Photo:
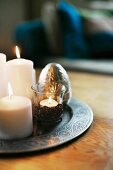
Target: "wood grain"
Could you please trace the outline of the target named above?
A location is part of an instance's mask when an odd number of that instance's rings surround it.
[[[88,131],[78,138],[69,143],[55,149],[50,150],[46,152],[17,156],[13,156],[5,157],[0,156],[0,170],[25,170],[25,169],[29,170],[33,169],[34,170],[59,170],[57,169],[66,170],[113,170],[113,77],[111,76],[100,75],[87,73],[72,72],[68,72],[72,85],[73,92],[73,96],[74,96],[87,103],[88,103],[93,110],[94,114],[94,121]],[[38,78],[39,71],[37,71],[37,76]]]

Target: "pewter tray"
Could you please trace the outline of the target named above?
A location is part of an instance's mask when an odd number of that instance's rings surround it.
[[[93,113],[90,107],[86,104],[72,97],[69,103],[64,109],[62,120],[62,121],[57,124],[53,127],[46,128],[40,127],[34,120],[34,130],[32,136],[19,140],[0,140],[0,154],[5,154],[24,153],[38,151],[55,147],[67,142],[75,138],[76,138],[88,129],[91,124],[93,120]]]

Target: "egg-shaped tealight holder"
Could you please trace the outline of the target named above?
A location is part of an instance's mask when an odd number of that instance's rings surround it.
[[[63,100],[66,104],[69,103],[70,99],[71,99],[72,95],[71,83],[68,75],[66,71],[60,64],[56,63],[50,63],[46,65],[42,70],[39,76],[39,78],[38,82],[42,84],[43,84],[44,88],[46,88],[47,89],[50,85],[54,83],[61,84],[65,86],[65,92],[63,98]]]

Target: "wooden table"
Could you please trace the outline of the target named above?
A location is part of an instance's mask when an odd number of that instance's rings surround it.
[[[94,113],[94,121],[88,131],[77,139],[76,139],[69,143],[48,151],[44,152],[39,152],[26,155],[14,156],[10,155],[6,157],[0,156],[0,170],[59,170],[113,170],[113,78],[112,76],[92,74],[91,73],[69,72],[69,76],[72,84],[73,96],[75,96],[79,99],[84,101],[89,104],[92,109]]]

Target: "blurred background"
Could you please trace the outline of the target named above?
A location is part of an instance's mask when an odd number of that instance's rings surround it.
[[[81,22],[83,21],[83,32],[79,34],[84,35],[84,31],[86,33],[85,37],[85,41],[88,40],[87,44],[88,50],[87,56],[91,53],[90,57],[86,57],[86,59],[98,59],[100,56],[100,59],[108,59],[108,58],[112,59],[113,57],[113,24],[112,20],[113,12],[113,1],[111,0],[69,0],[67,1],[49,0],[49,3],[55,5],[54,7],[56,8],[56,6],[59,2],[64,3],[64,2],[68,2],[69,7],[66,7],[66,11],[69,8],[69,17],[67,17],[67,13],[64,18],[65,19],[63,19],[63,15],[61,13],[61,18],[66,22],[71,16],[73,12],[73,6],[79,13],[81,17],[82,15]],[[23,36],[20,43],[20,36],[22,29],[23,25],[25,31],[25,24],[35,21],[43,20],[45,25],[44,25],[46,28],[49,19],[49,15],[48,12],[49,8],[44,7],[46,3],[47,5],[48,0],[16,0],[18,1],[12,0],[0,0],[0,52],[4,53],[8,56],[7,57],[8,60],[15,57],[15,53],[14,48],[15,44],[20,45],[20,47],[24,49],[23,56],[24,58],[27,54],[29,59],[33,59],[34,63],[36,59],[37,58],[31,58],[33,57],[29,55],[32,51],[29,51],[29,44],[28,47],[28,53],[24,50],[27,50],[26,44],[25,49],[24,48],[25,43],[21,43],[25,36]],[[107,46],[101,42],[106,41],[106,36],[104,39],[102,35],[98,38],[98,34],[96,34],[95,38],[89,37],[89,33],[91,36],[93,31],[97,33],[98,31],[94,29],[96,23],[100,34],[101,31],[102,32],[106,33],[110,32],[108,36],[108,40],[107,44],[108,48],[105,50],[103,50]],[[53,52],[47,51],[47,56],[51,55],[52,57],[55,53],[55,56],[59,55],[60,56],[65,56],[69,54],[70,49],[67,51],[58,52]],[[61,4],[58,6],[58,10],[64,10],[65,6]],[[95,47],[96,41],[98,42],[99,39],[101,46]],[[47,37],[49,35],[48,33],[45,40],[48,45],[49,43]],[[47,11],[48,19],[45,17],[46,13],[44,13],[45,9]],[[42,46],[41,47],[44,51],[45,45],[43,46],[44,42],[42,42]],[[34,50],[32,55],[38,55],[38,50],[35,54]],[[45,34],[47,34],[48,30],[49,29],[45,29]],[[67,47],[63,45],[61,48],[67,48],[68,44],[67,43]],[[64,33],[65,30],[61,29],[60,34],[61,36],[61,31]],[[81,41],[78,37],[79,44],[81,45]],[[28,38],[28,36],[25,42],[27,45]],[[99,54],[98,52],[98,47],[100,51],[100,47],[101,49],[101,54],[99,50]],[[102,21],[102,25],[99,25],[100,21]],[[72,7],[72,12],[70,12],[70,8]],[[31,38],[30,41],[31,41],[35,39]],[[60,44],[58,42],[54,45]],[[73,54],[73,52],[71,52],[71,57]],[[39,53],[39,57],[40,56],[42,56],[42,52],[41,55]],[[74,57],[78,59],[80,57]],[[90,47],[91,43],[93,45]],[[78,26],[73,26],[77,27],[78,30]],[[102,48],[102,44],[103,44],[103,49]],[[108,55],[104,55],[102,54],[107,54]],[[84,22],[84,18],[86,19]],[[103,29],[104,27],[105,25],[105,29]],[[97,18],[97,20],[94,19]],[[37,43],[37,41],[34,42]],[[46,55],[45,52],[44,55]],[[58,27],[57,30],[58,32]],[[26,30],[25,33],[27,32]],[[51,42],[53,41],[52,39]],[[78,48],[77,46],[76,49]],[[82,58],[81,56],[80,59]],[[84,56],[83,59],[85,58]]]

